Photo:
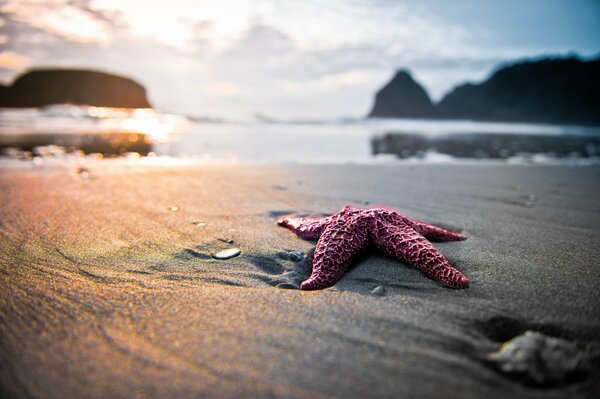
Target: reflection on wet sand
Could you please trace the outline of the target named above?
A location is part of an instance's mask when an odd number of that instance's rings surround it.
[[[406,158],[423,156],[428,152],[434,152],[458,158],[480,158],[505,159],[521,155],[532,155],[541,154],[559,158],[572,157],[590,158],[600,155],[600,135],[561,135],[519,134],[485,133],[451,134],[434,137],[428,137],[423,135],[399,132],[374,136],[371,141],[371,147],[373,155],[384,154],[393,154],[400,158]]]

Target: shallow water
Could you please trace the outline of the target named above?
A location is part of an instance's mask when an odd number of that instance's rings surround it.
[[[68,147],[71,142],[79,143],[71,137],[84,135],[96,138],[111,133],[127,138],[129,134],[142,133],[152,145],[147,149],[156,155],[178,158],[257,163],[325,164],[418,162],[423,163],[470,162],[499,158],[477,148],[465,156],[458,152],[444,151],[432,144],[440,139],[453,141],[455,137],[476,137],[483,147],[488,146],[493,138],[501,136],[509,140],[512,135],[523,137],[562,137],[572,141],[574,136],[579,138],[581,150],[571,152],[557,151],[541,146],[526,154],[512,151],[499,152],[502,160],[514,163],[598,163],[600,151],[600,128],[596,127],[480,122],[458,120],[360,119],[347,121],[277,122],[258,120],[234,121],[197,121],[178,115],[158,113],[152,110],[135,110],[69,106],[53,106],[42,109],[0,110],[0,141],[6,142],[8,137],[16,137],[17,143],[25,136],[36,139],[41,135],[53,134],[62,139],[62,143],[53,143]],[[376,142],[390,133],[398,136],[422,138],[423,146],[384,152]],[[124,144],[117,140],[114,153],[119,154],[132,151],[131,143]],[[464,145],[458,141],[449,147],[455,148]],[[555,150],[560,150],[560,140],[556,141]],[[13,141],[5,146],[19,146]],[[94,152],[89,147],[84,152]]]

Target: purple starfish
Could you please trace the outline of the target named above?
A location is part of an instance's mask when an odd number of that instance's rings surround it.
[[[411,219],[395,211],[383,208],[375,208],[362,210],[347,206],[341,211],[331,216],[320,218],[283,218],[278,221],[278,225],[288,228],[304,239],[318,239],[313,260],[312,275],[299,286],[304,290],[313,290],[326,288],[332,286],[350,266],[352,260],[360,253],[371,247],[375,247],[407,264],[415,267],[431,278],[454,288],[467,288],[469,279],[459,271],[428,241],[455,241],[467,239],[461,234]]]

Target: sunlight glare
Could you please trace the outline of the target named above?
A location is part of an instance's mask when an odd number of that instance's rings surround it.
[[[78,43],[106,43],[110,38],[110,33],[106,22],[83,10],[76,5],[70,4],[63,0],[50,0],[45,2],[27,1],[12,1],[5,4],[0,7],[0,11],[15,20],[32,25],[36,28]]]
[[[177,117],[173,115],[160,115],[151,109],[135,109],[131,117],[124,120],[123,123],[123,128],[131,132],[147,134],[152,142],[159,143],[163,143],[167,141],[169,136],[175,129],[177,121]]]
[[[200,2],[189,0],[173,0],[169,2],[169,6],[162,6],[158,7],[142,0],[121,1],[117,0],[94,0],[91,4],[92,9],[118,12],[129,26],[132,32],[137,35],[154,39],[164,44],[182,49],[194,41],[208,41],[213,48],[222,49],[238,37],[247,27],[253,8],[248,0],[237,0],[226,2],[207,0]]]
[[[87,115],[92,118],[96,118],[102,121],[103,129],[107,131],[122,131],[147,135],[150,142],[157,143],[163,143],[167,141],[170,135],[175,129],[180,119],[176,115],[161,114],[149,108],[144,108],[134,109],[105,107],[89,106],[87,109]]]

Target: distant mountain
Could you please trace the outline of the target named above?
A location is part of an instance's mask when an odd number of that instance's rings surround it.
[[[467,119],[475,120],[600,125],[600,60],[584,61],[574,58],[548,59],[523,62],[503,67],[498,70],[487,80],[480,84],[465,84],[458,87],[448,94],[437,104],[430,107],[420,94],[413,99],[414,88],[403,90],[398,86],[384,98],[380,97],[381,91],[377,93],[375,104],[368,117],[397,117]],[[413,107],[403,107],[399,105],[413,102]],[[382,91],[389,86],[397,78],[395,77]],[[418,110],[413,109],[419,104]]]
[[[425,90],[414,80],[408,71],[404,70],[399,70],[390,82],[377,92],[374,106],[368,117],[402,117],[425,118],[430,118],[436,116],[436,110]]]
[[[151,108],[144,87],[131,79],[102,72],[87,70],[53,69],[35,69],[20,76],[9,86],[0,86],[0,107],[40,107],[53,104],[72,104],[98,106],[130,108]]]

